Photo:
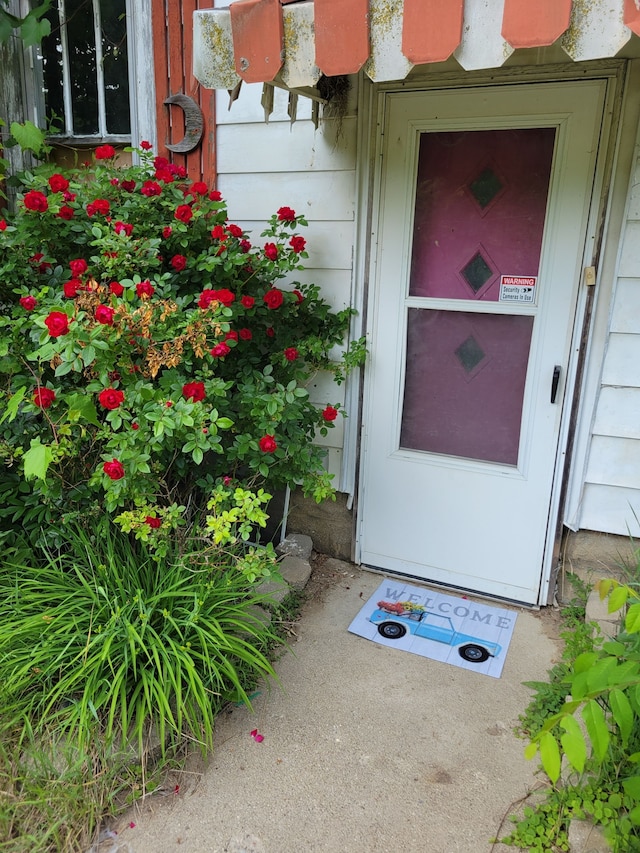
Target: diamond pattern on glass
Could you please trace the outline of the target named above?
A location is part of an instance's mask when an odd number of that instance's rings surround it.
[[[471,373],[480,363],[485,357],[485,353],[473,335],[471,335],[456,348],[455,353],[461,365],[467,373]]]
[[[482,209],[486,208],[501,190],[503,185],[499,178],[490,167],[486,167],[468,186],[469,190],[479,205]]]
[[[480,252],[477,252],[471,260],[461,269],[461,274],[472,289],[476,294],[494,273],[487,263]]]

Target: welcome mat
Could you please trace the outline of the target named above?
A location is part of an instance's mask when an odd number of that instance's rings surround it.
[[[414,586],[393,579],[383,581],[349,626],[350,632],[383,645],[406,651],[439,661],[499,678],[502,671],[517,615],[512,611]]]

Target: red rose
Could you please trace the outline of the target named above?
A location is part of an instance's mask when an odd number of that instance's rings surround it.
[[[101,160],[110,159],[114,157],[116,153],[114,147],[108,144],[104,144],[95,149],[94,155],[96,160]]]
[[[188,223],[192,219],[193,215],[193,211],[189,205],[180,205],[175,209],[174,217],[178,220],[184,223]]]
[[[144,140],[140,142],[140,148],[143,150],[147,151],[152,149],[152,144],[148,141]]]
[[[306,240],[301,236],[296,235],[290,239],[289,243],[295,253],[300,253],[304,251],[306,244]]]
[[[95,313],[95,319],[100,324],[113,326],[114,309],[108,306],[102,304],[97,306]]]
[[[277,448],[277,444],[273,435],[265,435],[260,439],[259,444],[260,450],[265,453],[273,453]]]
[[[87,205],[87,213],[90,217],[96,214],[96,213],[104,215],[108,213],[110,208],[110,204],[108,200],[101,199],[97,199]]]
[[[289,207],[281,207],[277,212],[277,217],[279,221],[283,221],[287,222],[295,220],[296,216],[295,211]]]
[[[111,480],[119,480],[125,476],[125,472],[123,466],[115,457],[112,461],[105,462],[103,465],[103,471]]]
[[[50,337],[58,337],[67,334],[69,331],[69,319],[66,313],[56,311],[52,311],[45,320],[45,324],[49,331]]]
[[[278,256],[278,249],[275,243],[266,243],[264,247],[264,251],[265,255],[268,259],[272,261],[276,261]]]
[[[103,408],[110,410],[115,410],[123,403],[125,398],[124,393],[120,390],[112,388],[103,389],[98,396],[98,401]]]
[[[171,226],[165,226],[162,231],[162,235],[164,239],[168,239],[171,235],[172,234],[172,230]]]
[[[69,265],[70,269],[74,278],[76,278],[82,274],[87,271],[88,267],[87,261],[83,259],[70,260]]]
[[[243,328],[239,330],[239,338],[246,341],[252,339],[252,333],[250,329],[246,328]]]
[[[19,303],[26,311],[30,311],[34,310],[37,304],[37,300],[32,295],[28,295],[20,298]]]
[[[209,289],[205,289],[200,295],[198,302],[198,306],[202,309],[206,310],[210,306],[212,302],[216,300],[216,291]]]
[[[151,529],[157,529],[161,527],[162,522],[160,518],[149,516],[145,517],[145,522]]]
[[[273,337],[275,336],[275,332],[273,328],[274,327],[269,327],[265,330],[265,334],[269,337]]]
[[[215,291],[216,299],[220,302],[226,307],[229,307],[235,300],[235,295],[229,290],[225,288]]]
[[[67,190],[69,186],[68,180],[62,175],[58,173],[54,173],[48,180],[48,184],[52,192],[63,192]]]
[[[284,297],[282,291],[277,288],[272,288],[264,295],[263,300],[269,309],[277,309],[282,305]]]
[[[186,400],[190,399],[194,402],[204,401],[205,397],[205,387],[203,382],[197,381],[195,382],[187,383],[183,385],[182,392]]]
[[[5,220],[4,219],[0,219],[0,231],[5,231],[7,227],[7,224]]]
[[[330,422],[335,420],[338,414],[338,410],[334,407],[328,404],[322,412],[322,416],[325,421]]]
[[[60,209],[58,213],[58,217],[64,220],[69,221],[74,217],[75,213],[74,209],[64,204]]]
[[[133,229],[133,224],[127,223],[120,221],[116,221],[114,228],[116,233],[119,234],[123,233],[127,236],[131,236]]]
[[[162,193],[162,189],[160,185],[154,181],[148,180],[144,182],[144,183],[140,191],[142,195],[147,197],[158,196]]]
[[[241,299],[241,303],[246,309],[250,309],[254,306],[255,302],[254,297],[247,295],[243,295]]]
[[[34,404],[40,408],[45,409],[49,408],[56,398],[56,395],[54,391],[45,387],[39,387],[34,390],[33,399]]]
[[[209,199],[212,201],[221,201],[222,197],[221,193],[217,190],[212,190],[209,194]]]
[[[185,269],[187,263],[187,259],[184,255],[177,254],[173,256],[170,262],[173,268],[177,271],[181,271]]]
[[[139,424],[137,422],[133,422],[131,425],[131,429],[136,430],[140,429],[139,428]]]
[[[243,233],[242,229],[236,224],[230,224],[227,226],[227,230],[230,235],[237,238],[242,237]]]
[[[136,285],[136,291],[137,295],[141,298],[145,298],[153,296],[155,289],[149,280],[144,280]]]
[[[217,358],[224,357],[231,351],[229,345],[224,342],[220,342],[209,351],[211,355]]]
[[[299,355],[298,350],[294,347],[289,347],[284,350],[284,356],[287,361],[294,361],[298,359]]]
[[[120,185],[122,189],[128,192],[133,192],[136,185],[135,181],[131,180],[123,180]]]
[[[296,296],[298,304],[302,303],[304,301],[304,297],[302,293],[298,290],[296,289],[292,291],[295,296]]]
[[[239,337],[238,332],[234,330],[231,330],[227,332],[226,331],[224,340],[226,341],[228,340],[232,340],[237,342]]]
[[[201,181],[197,181],[192,184],[188,191],[188,194],[195,195],[206,195],[208,190],[207,184]]]
[[[66,191],[63,194],[63,198],[66,203],[68,203],[72,202],[76,200],[76,195],[77,194]]]
[[[241,240],[239,245],[242,252],[244,253],[248,253],[251,248],[251,244],[249,240],[244,239],[242,240]]]
[[[48,202],[46,197],[42,192],[31,190],[25,194],[23,201],[25,208],[33,211],[44,212],[48,209]]]
[[[76,279],[71,279],[63,284],[63,293],[66,298],[74,298],[78,295],[78,290],[82,288],[82,282]]]
[[[212,239],[224,240],[227,236],[223,225],[216,225],[211,231],[211,235]]]
[[[110,283],[109,288],[110,292],[117,297],[121,297],[124,292],[124,287],[118,282],[115,281]]]

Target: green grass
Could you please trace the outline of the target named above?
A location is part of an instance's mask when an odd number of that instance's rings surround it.
[[[152,752],[161,769],[187,742],[207,751],[212,747],[215,716],[228,702],[250,704],[249,693],[264,679],[275,678],[271,655],[281,640],[278,629],[264,622],[264,610],[273,606],[272,598],[259,592],[235,566],[239,555],[219,550],[213,553],[170,554],[160,562],[145,547],[105,521],[97,530],[69,529],[65,547],[54,554],[8,557],[0,565],[0,596],[5,610],[0,625],[0,743],[0,850],[58,852],[86,846],[105,814],[114,813],[149,785],[147,765]]]

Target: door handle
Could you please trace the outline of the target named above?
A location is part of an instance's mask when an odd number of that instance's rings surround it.
[[[555,365],[552,378],[551,389],[550,402],[555,405],[556,401],[557,394],[561,373],[561,365]]]

